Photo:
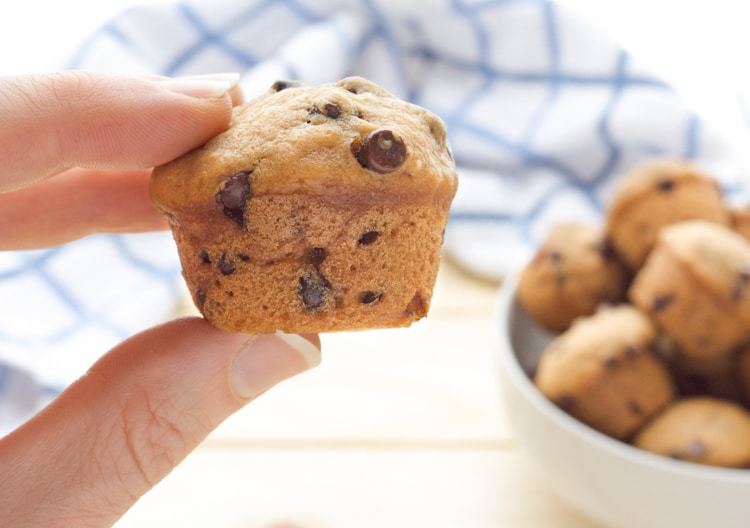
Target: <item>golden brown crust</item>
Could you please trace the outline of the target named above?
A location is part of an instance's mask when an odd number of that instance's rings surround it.
[[[631,270],[635,271],[640,268],[654,244],[659,231],[664,226],[690,219],[702,219],[728,226],[729,217],[720,189],[715,179],[705,174],[688,161],[665,159],[653,159],[635,168],[624,177],[609,207],[606,223],[608,235],[617,251]]]
[[[662,455],[691,462],[724,467],[743,468],[750,467],[750,413],[737,404],[716,398],[706,397],[694,397],[677,401],[666,409],[638,434],[633,443],[638,447]]]
[[[253,332],[346,330],[407,325],[424,316],[429,308],[449,206],[458,184],[442,121],[426,110],[400,100],[363,78],[349,78],[334,84],[309,87],[290,87],[269,93],[236,109],[230,129],[195,151],[154,170],[151,187],[152,201],[170,220],[183,266],[183,273],[197,306],[209,321],[223,329]]]
[[[627,276],[625,268],[613,253],[601,227],[584,224],[564,223],[553,227],[532,260],[524,268],[520,276],[517,294],[520,303],[538,323],[551,331],[558,332],[566,330],[577,317],[593,314],[601,304],[616,304],[624,300],[627,283]]]
[[[708,358],[727,354],[750,338],[750,242],[722,225],[700,220],[691,220],[663,228],[652,253],[632,284],[629,294],[631,301],[651,316],[688,356]]]
[[[574,417],[605,434],[621,439],[628,438],[674,398],[675,390],[671,376],[664,362],[653,353],[656,330],[652,323],[637,309],[628,304],[601,310],[592,316],[578,319],[565,333],[559,335],[544,351],[539,361],[534,381],[542,393]]]

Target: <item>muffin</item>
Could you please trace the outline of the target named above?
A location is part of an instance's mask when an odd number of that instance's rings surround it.
[[[697,358],[708,358],[728,354],[750,339],[750,242],[726,226],[701,220],[691,220],[668,226],[661,230],[656,244],[646,263],[636,276],[629,291],[630,300],[645,312],[674,340],[685,355]]]
[[[266,94],[235,109],[229,129],[199,148],[154,170],[150,190],[152,202],[168,219],[177,245],[185,279],[197,307],[209,322],[222,329],[255,333],[274,332],[318,332],[407,326],[427,314],[440,259],[443,233],[458,181],[443,122],[429,111],[399,99],[365,79],[354,77],[332,84],[305,87],[293,82],[277,82]]]
[[[618,254],[632,271],[638,270],[645,260],[653,245],[661,227],[687,219],[702,219],[728,226],[729,218],[721,191],[716,180],[700,171],[692,164],[686,161],[666,159],[654,159],[643,163],[625,175],[613,197],[607,212],[606,225],[607,234]]]
[[[708,465],[735,468],[750,468],[750,413],[738,404],[712,397],[694,397],[677,401],[662,412],[639,433],[634,440],[634,446],[657,454],[681,460]]]
[[[656,328],[646,316],[631,305],[623,304],[618,306],[605,308],[590,316],[577,319],[568,330],[557,337],[542,351],[533,381],[544,395],[578,420],[603,433],[618,439],[628,439],[651,418],[670,403],[675,396],[675,388],[667,366],[654,352],[657,335]]]
[[[601,303],[616,304],[624,300],[627,284],[627,274],[625,268],[613,253],[601,227],[584,224],[566,223],[554,226],[532,259],[524,268],[519,278],[518,297],[520,303],[536,322],[553,332],[565,331],[575,318],[593,314]]]

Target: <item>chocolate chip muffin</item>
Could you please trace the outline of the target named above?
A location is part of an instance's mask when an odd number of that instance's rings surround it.
[[[631,305],[623,304],[615,307],[602,308],[594,315],[577,319],[568,330],[554,339],[541,354],[533,381],[544,395],[578,420],[603,433],[618,439],[627,439],[676,397],[674,385],[667,367],[654,351],[657,335],[656,328],[646,316]]]
[[[553,332],[565,331],[577,317],[593,314],[601,303],[616,304],[624,300],[627,284],[627,274],[623,265],[615,256],[602,228],[598,226],[574,223],[561,223],[553,227],[533,258],[522,270],[517,291],[519,301],[536,322]]]
[[[154,170],[151,185],[151,200],[168,218],[177,244],[185,278],[196,306],[211,323],[224,330],[252,332],[317,332],[407,326],[427,314],[439,263],[443,232],[458,181],[442,121],[429,111],[401,100],[366,79],[352,77],[333,84],[306,87],[292,82],[276,82],[268,93],[235,109],[230,128],[198,149]]]
[[[630,299],[653,319],[678,345],[685,355],[698,358],[716,357],[727,354],[750,339],[750,242],[726,226],[702,220],[691,220],[665,227],[661,230],[655,246],[646,263],[635,278],[629,292]]]
[[[707,397],[694,397],[677,401],[668,407],[652,421],[634,439],[634,446],[654,453],[673,458],[701,464],[734,468],[750,468],[750,413],[738,404],[717,398]]]
[[[625,175],[613,197],[607,213],[606,224],[607,233],[616,251],[631,270],[636,271],[642,265],[651,249],[661,227],[687,219],[702,219],[728,226],[729,218],[721,191],[716,180],[703,172],[687,161],[667,159],[654,159],[643,163]]]

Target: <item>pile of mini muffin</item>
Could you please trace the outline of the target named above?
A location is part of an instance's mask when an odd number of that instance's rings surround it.
[[[570,223],[555,225],[521,274],[517,292],[518,302],[538,324],[556,335],[541,354],[533,379],[540,391],[570,415],[607,435],[661,455],[702,464],[734,468],[750,468],[750,209],[729,206],[716,180],[687,161],[660,159],[646,162],[625,175],[607,211],[605,226]]]

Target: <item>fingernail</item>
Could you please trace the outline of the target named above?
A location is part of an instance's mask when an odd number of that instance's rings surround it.
[[[321,361],[321,354],[319,349],[311,342],[301,336],[290,334],[277,333],[252,337],[245,344],[238,353],[233,362],[231,372],[231,381],[234,392],[241,399],[246,400],[253,399],[280,382],[317,366]]]
[[[226,74],[216,74],[193,76],[179,77],[153,81],[158,86],[164,89],[177,93],[197,98],[217,98],[226,95],[239,81],[240,76],[236,73],[230,73]]]

